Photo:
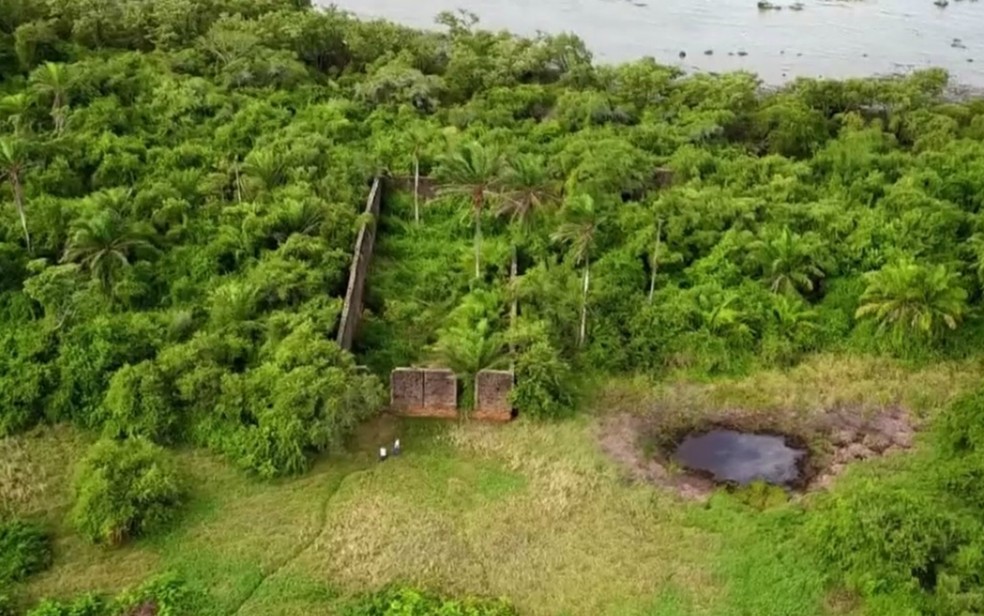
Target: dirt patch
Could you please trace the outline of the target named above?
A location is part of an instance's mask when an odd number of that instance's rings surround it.
[[[631,478],[674,490],[685,498],[692,500],[706,500],[712,492],[715,486],[713,481],[695,474],[676,472],[657,456],[646,453],[641,437],[645,430],[645,418],[628,414],[618,414],[604,418],[598,434],[599,442],[603,451],[626,471]]]
[[[915,424],[910,414],[900,408],[890,408],[875,414],[845,409],[838,409],[806,419],[801,416],[797,425],[791,424],[789,415],[738,411],[726,411],[694,417],[682,423],[677,415],[667,422],[666,416],[617,413],[601,419],[597,435],[601,449],[634,479],[672,490],[688,500],[706,500],[718,485],[705,476],[682,469],[670,461],[669,454],[686,434],[720,428],[749,432],[782,435],[799,447],[807,449],[810,454],[802,469],[803,478],[796,487],[805,490],[827,489],[849,463],[884,455],[890,455],[911,448],[915,433]]]

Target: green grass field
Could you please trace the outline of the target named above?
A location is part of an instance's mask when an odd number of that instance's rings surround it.
[[[594,411],[569,422],[494,426],[380,418],[363,427],[343,453],[323,458],[302,478],[260,483],[201,451],[185,450],[178,455],[194,489],[184,515],[170,532],[115,550],[88,545],[64,523],[70,497],[71,465],[92,438],[68,427],[47,428],[18,438],[17,446],[25,455],[10,472],[30,473],[35,490],[15,506],[19,512],[43,518],[57,535],[55,567],[13,590],[17,599],[29,604],[43,597],[67,597],[89,590],[114,592],[162,570],[177,570],[209,596],[209,614],[329,614],[350,595],[398,581],[454,594],[486,594],[507,597],[528,614],[697,615],[758,615],[864,614],[851,598],[825,588],[820,574],[796,543],[792,530],[799,503],[758,511],[723,493],[704,503],[691,503],[647,485],[632,484],[598,449],[596,434],[599,416],[656,397],[688,408],[737,407],[768,413],[778,408],[831,405],[831,396],[846,404],[908,403],[916,413],[928,414],[981,375],[979,366],[941,365],[915,373],[888,362],[845,364],[820,357],[797,370],[707,384],[685,383],[654,389],[639,383],[615,383],[593,401]],[[405,454],[381,464],[375,460],[375,449],[398,435],[404,443]]]

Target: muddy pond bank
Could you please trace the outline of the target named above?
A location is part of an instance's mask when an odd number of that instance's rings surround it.
[[[693,415],[679,414],[636,415],[622,412],[602,418],[598,430],[598,441],[602,450],[633,479],[671,490],[688,499],[705,500],[717,487],[745,485],[758,479],[797,491],[825,489],[853,462],[896,453],[912,447],[915,430],[914,419],[901,408],[887,408],[874,414],[848,409],[835,409],[806,418],[781,414],[733,410]],[[681,461],[679,451],[689,440],[711,434],[743,435],[744,441],[721,441],[705,443],[702,458]],[[770,461],[780,465],[771,481],[766,476]]]

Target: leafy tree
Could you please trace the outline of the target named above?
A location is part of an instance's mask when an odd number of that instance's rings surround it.
[[[861,298],[861,304],[856,313],[856,318],[874,318],[881,328],[892,328],[900,336],[907,332],[933,337],[937,336],[945,329],[956,329],[966,312],[967,291],[959,285],[959,274],[949,271],[944,265],[928,266],[908,261],[902,261],[866,275],[867,286]]]
[[[497,198],[500,188],[501,158],[497,149],[472,141],[461,144],[453,151],[442,159],[438,172],[443,184],[442,191],[446,194],[468,196],[475,229],[474,243],[475,261],[475,279],[481,279],[481,250],[482,236],[481,221],[485,207],[489,200]]]

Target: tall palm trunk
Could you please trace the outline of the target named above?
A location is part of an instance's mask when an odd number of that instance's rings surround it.
[[[578,346],[583,346],[586,338],[587,328],[587,303],[590,281],[590,261],[586,259],[583,281],[582,303],[580,327],[579,331]]]
[[[653,257],[651,261],[651,274],[648,298],[648,302],[652,303],[654,295],[656,279],[658,271],[659,261],[659,252],[661,245],[661,234],[663,221],[660,218],[658,225],[656,243],[654,250]]]
[[[18,212],[25,237],[27,250],[31,253],[31,241],[27,225],[24,203],[23,189],[21,185],[19,176],[16,172],[10,174],[10,180],[14,194],[15,204]]]
[[[510,331],[515,332],[518,316],[518,299],[516,295],[516,286],[518,275],[518,247],[514,244],[512,248],[512,258],[510,270],[510,286],[513,296],[511,301],[510,314]],[[509,346],[510,355],[512,358],[515,348],[512,339],[510,339]]]
[[[475,279],[477,280],[481,279],[481,246],[482,240],[481,217],[481,206],[475,208],[475,230],[474,245],[475,267]]]
[[[416,224],[420,224],[419,195],[419,181],[420,177],[419,170],[419,158],[415,153],[414,158],[414,215]]]

